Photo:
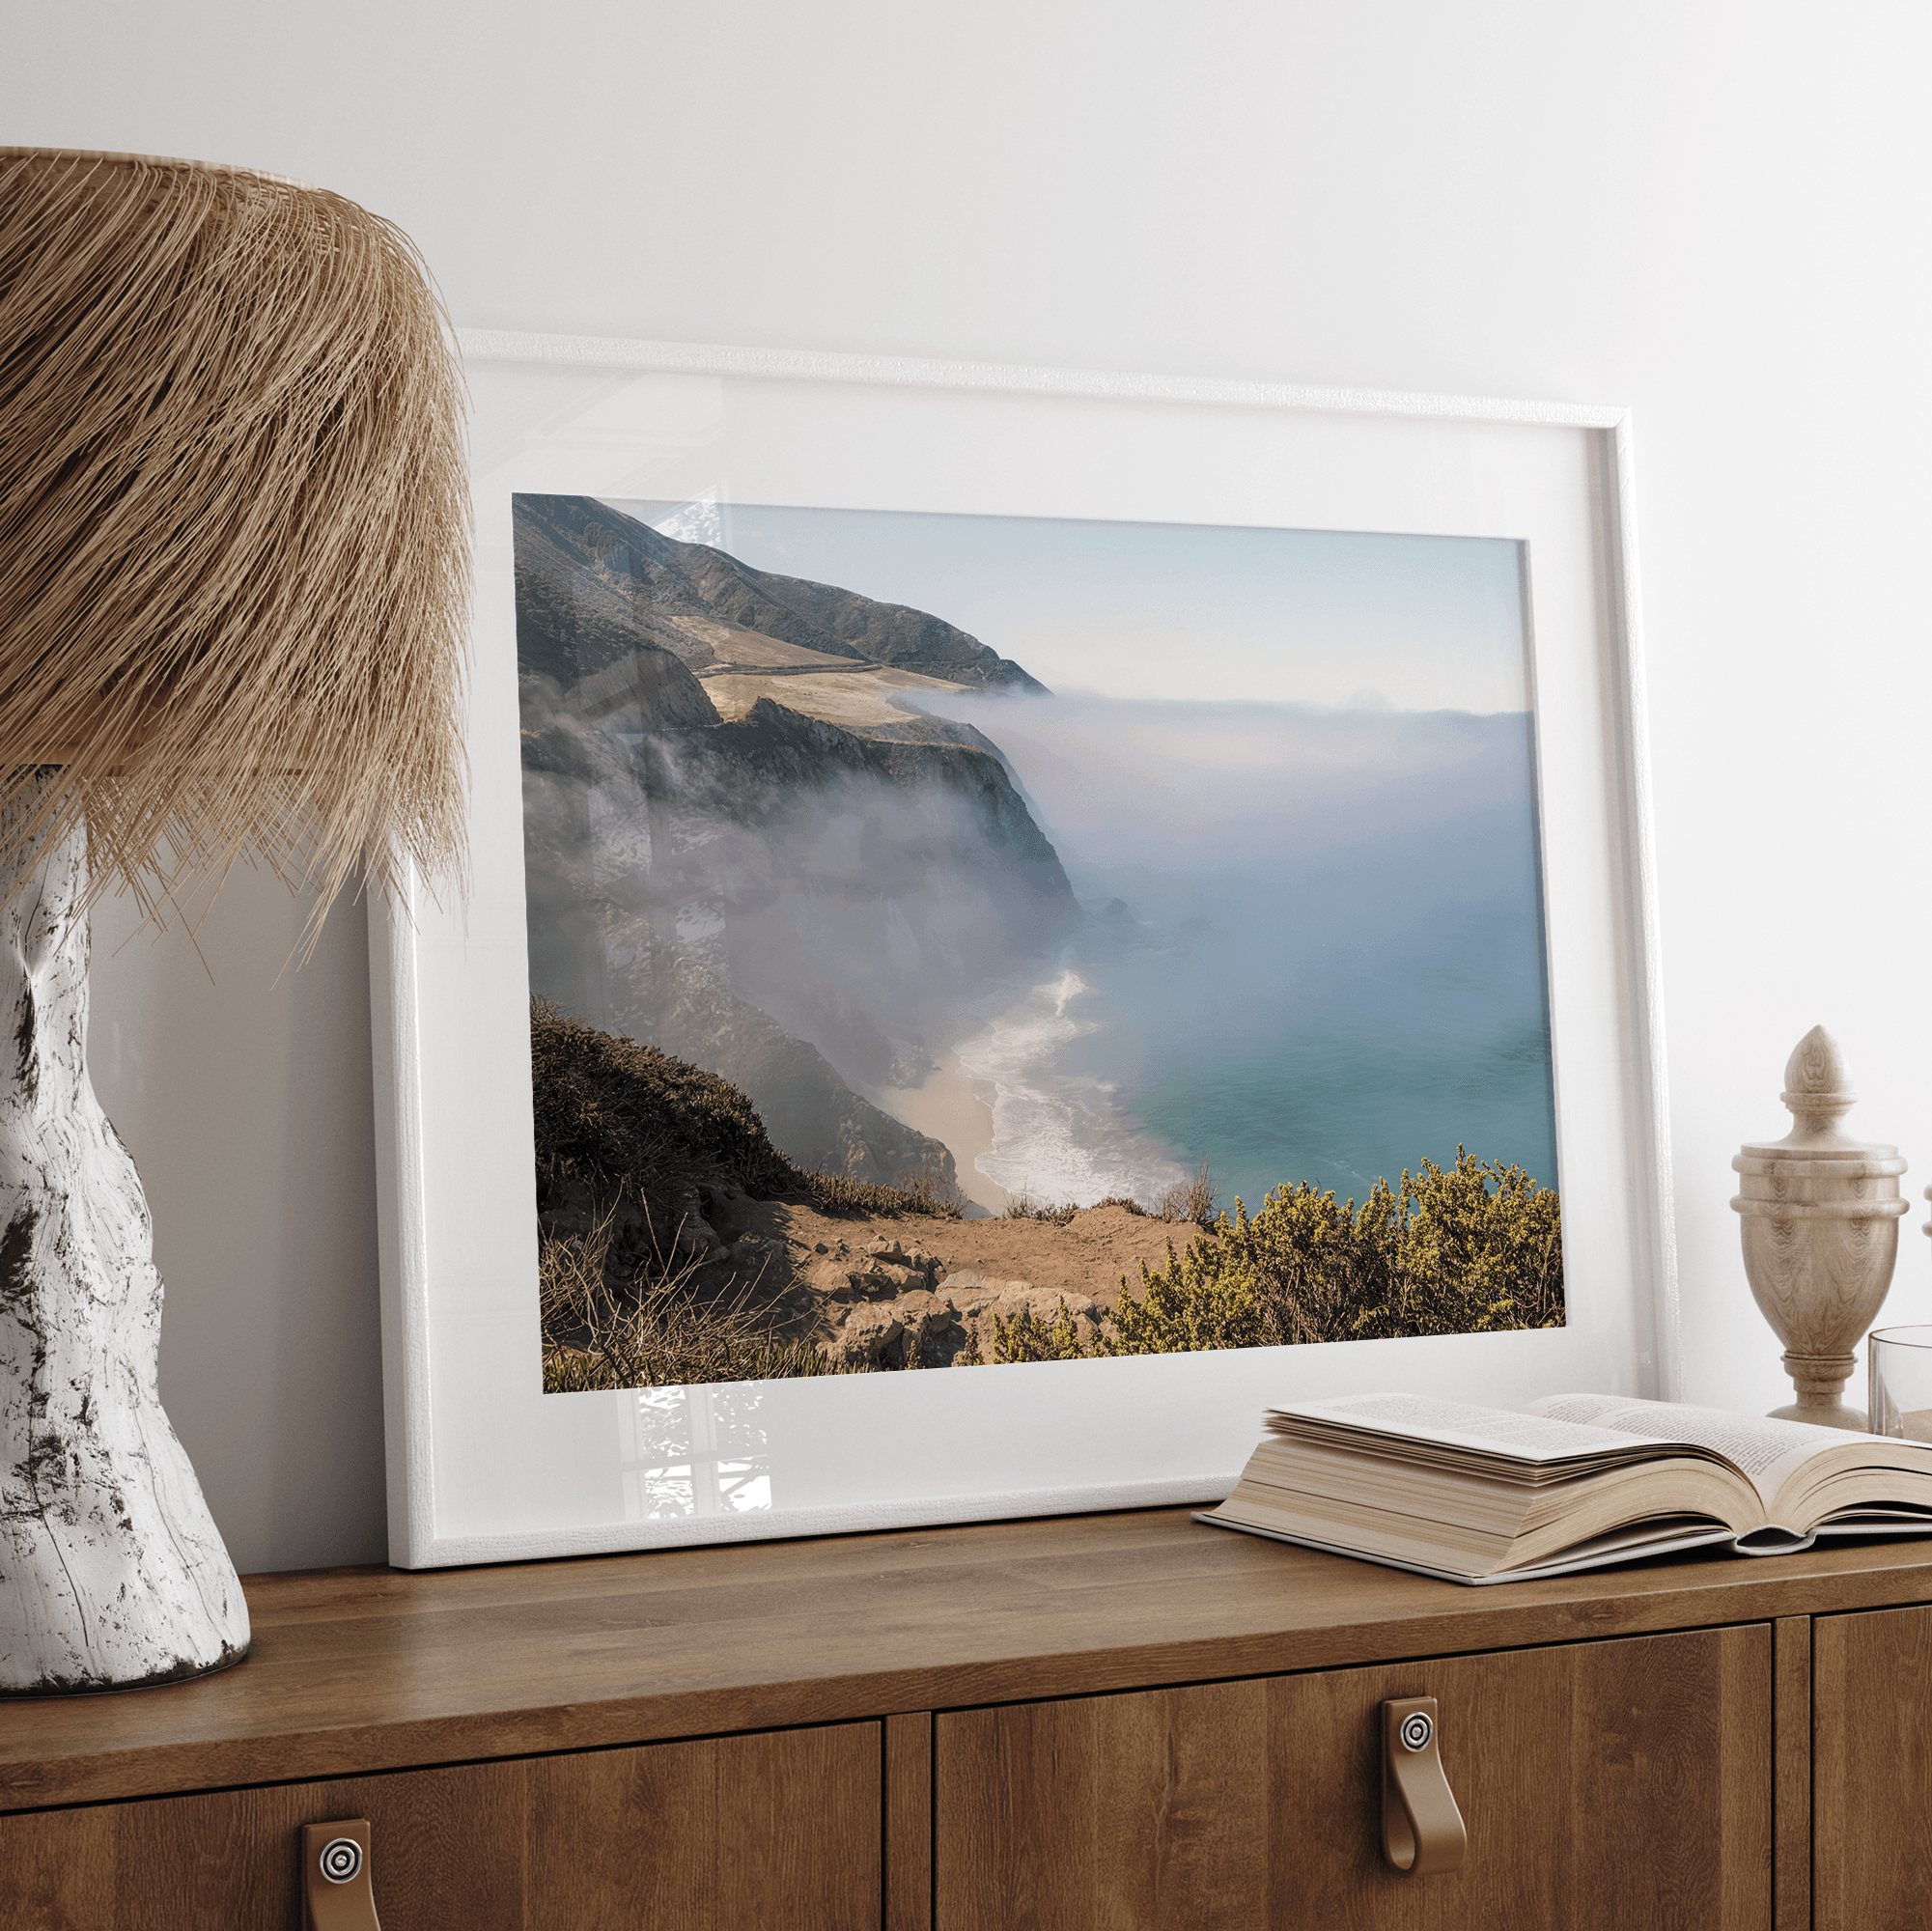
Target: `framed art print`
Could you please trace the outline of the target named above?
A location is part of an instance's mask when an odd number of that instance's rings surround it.
[[[417,1566],[1218,1497],[1234,1481],[1271,1403],[1391,1387],[1511,1406],[1562,1388],[1673,1393],[1675,1333],[1640,722],[1628,423],[1621,410],[586,340],[468,334],[478,585],[470,722],[472,882],[466,902],[372,912],[392,1560]]]

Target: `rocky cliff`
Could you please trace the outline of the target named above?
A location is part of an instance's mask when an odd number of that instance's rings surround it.
[[[657,594],[637,537],[622,572],[608,562],[614,529],[579,499],[518,498],[517,564],[532,990],[602,1027],[655,1046],[727,1078],[751,1096],[775,1142],[799,1164],[892,1185],[918,1173],[944,1184],[954,1178],[953,1155],[854,1090],[920,1084],[949,1014],[1048,955],[1081,916],[1063,870],[993,744],[968,727],[855,732],[767,697],[726,721],[707,694],[686,607]],[[720,572],[708,562],[677,576],[721,603]],[[662,613],[675,605],[686,648],[674,648]],[[772,623],[771,609],[739,599],[730,607]],[[857,646],[828,632],[809,649]]]
[[[519,495],[516,500],[516,549],[520,659],[525,667],[574,684],[642,641],[668,650],[694,670],[731,659],[745,638],[773,640],[834,658],[912,671],[966,687],[1038,692],[1045,688],[1018,665],[937,616],[838,588],[756,570],[715,548],[678,542],[592,497]]]

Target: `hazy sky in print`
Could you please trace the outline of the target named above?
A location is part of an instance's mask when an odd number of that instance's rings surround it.
[[[1219,699],[1486,713],[1527,710],[1517,542],[1481,539],[617,500],[614,506],[681,540],[710,543],[756,568],[823,582],[938,614],[1019,663],[1057,691],[1164,699]]]

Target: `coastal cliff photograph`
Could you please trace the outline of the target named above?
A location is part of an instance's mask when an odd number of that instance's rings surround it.
[[[566,1392],[1560,1325],[1564,1288],[1521,546],[1475,539],[517,495],[514,511],[545,1387]]]

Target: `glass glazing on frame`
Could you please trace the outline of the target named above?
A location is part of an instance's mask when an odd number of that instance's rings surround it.
[[[545,1387],[569,1392],[1561,1325],[1564,1299],[1522,545],[1507,540],[521,495],[514,508]]]

